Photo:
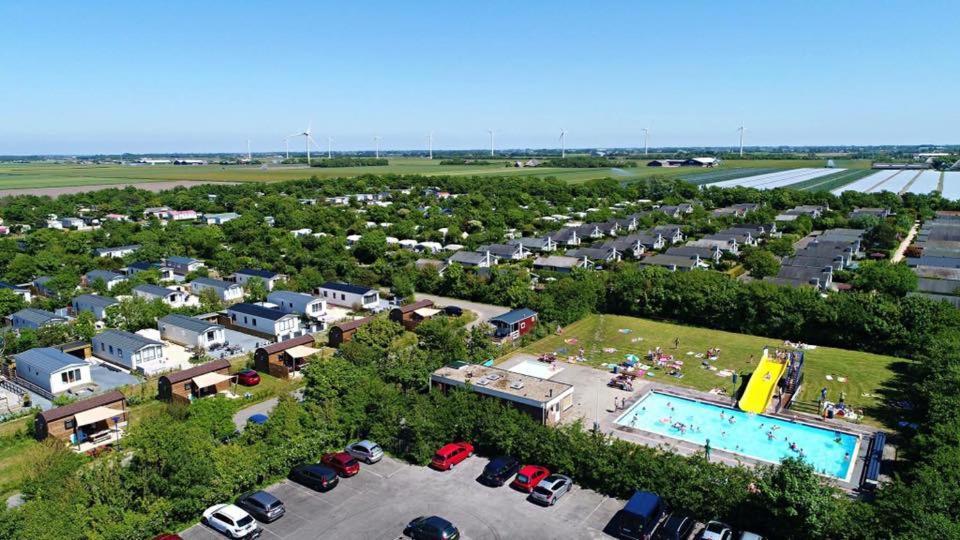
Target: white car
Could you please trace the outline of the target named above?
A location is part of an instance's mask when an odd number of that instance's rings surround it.
[[[241,508],[232,504],[219,504],[211,507],[203,512],[203,523],[233,539],[258,538],[262,532],[254,518]]]

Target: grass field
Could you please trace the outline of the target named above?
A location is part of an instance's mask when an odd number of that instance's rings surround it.
[[[727,369],[743,374],[752,373],[765,345],[773,349],[782,344],[782,340],[679,325],[614,315],[593,315],[564,328],[563,335],[548,337],[526,347],[521,351],[533,354],[556,352],[561,356],[576,355],[580,347],[584,348],[588,364],[600,368],[602,364],[621,363],[627,353],[642,357],[657,346],[685,362],[683,379],[671,377],[661,370],[655,371],[654,381],[688,387],[704,391],[719,387],[732,391],[732,378],[716,376],[716,372],[701,367],[702,360],[687,352],[704,353],[711,347],[721,349],[719,360],[709,363],[719,370]],[[896,358],[854,351],[819,347],[805,352],[804,385],[795,407],[799,410],[816,412],[816,403],[821,388],[827,387],[829,399],[835,400],[842,390],[845,394],[847,403],[867,411],[867,423],[879,423],[868,414],[879,405],[879,393],[895,377],[893,368]],[[672,348],[675,337],[680,339],[679,350]],[[837,376],[847,377],[847,383],[837,382]],[[604,352],[604,348],[615,348],[616,352]],[[574,345],[566,342],[571,338],[578,340]],[[826,375],[832,375],[833,381],[826,380]],[[624,334],[621,329],[630,330]]]
[[[871,169],[850,169],[848,170],[840,171],[832,175],[816,178],[788,186],[791,188],[799,190],[822,192],[842,187],[876,172]]]
[[[351,177],[366,174],[388,174],[478,176],[494,175],[500,176],[541,177],[551,176],[573,183],[609,177],[626,181],[654,175],[673,175],[695,176],[695,172],[685,168],[666,169],[641,166],[628,169],[519,168],[505,167],[503,162],[481,166],[457,165],[440,165],[440,161],[421,158],[391,158],[387,166],[367,167],[311,168],[304,166],[223,166],[217,165],[187,166],[158,165],[154,166],[80,165],[44,163],[26,164],[0,164],[0,189],[66,188],[71,187],[182,181],[199,182],[264,182],[303,179],[315,176],[322,178]],[[825,160],[726,160],[714,173],[729,169],[764,169],[814,167],[825,165]],[[838,162],[838,167],[859,166],[859,162]]]

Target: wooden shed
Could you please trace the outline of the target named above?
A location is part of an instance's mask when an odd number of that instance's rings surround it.
[[[254,354],[254,364],[257,371],[265,372],[280,378],[288,378],[293,374],[299,372],[309,359],[321,351],[313,347],[315,343],[313,336],[308,334],[299,337],[257,348]]]
[[[359,328],[372,321],[374,317],[366,317],[364,318],[338,324],[331,327],[328,333],[328,345],[335,348],[351,340],[353,336]]]
[[[419,323],[437,313],[439,311],[433,310],[434,302],[428,299],[424,299],[402,306],[393,308],[390,312],[389,316],[390,320],[399,324],[403,325],[406,330],[410,331],[414,330]]]
[[[161,376],[158,382],[158,395],[160,399],[188,404],[194,400],[226,391],[230,388],[233,378],[229,373],[230,361],[221,359],[184,370]]]
[[[120,392],[115,390],[87,399],[38,413],[35,419],[34,434],[39,441],[49,436],[66,442],[79,452],[86,452],[98,447],[113,444],[121,438],[128,421],[125,396]]]

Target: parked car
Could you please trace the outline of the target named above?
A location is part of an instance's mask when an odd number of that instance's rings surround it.
[[[696,522],[693,518],[688,515],[681,513],[677,513],[668,517],[668,518],[658,530],[657,538],[663,540],[687,540],[695,526]]]
[[[449,316],[458,317],[463,315],[463,309],[458,306],[446,306],[444,309],[444,313]]]
[[[242,509],[232,504],[219,504],[210,507],[203,512],[203,523],[231,538],[238,539],[250,539],[259,537],[262,531],[252,516]]]
[[[573,485],[572,479],[567,476],[557,474],[553,474],[541,481],[531,492],[529,497],[531,501],[550,506],[554,505],[564,494],[569,492]]]
[[[289,479],[307,487],[320,491],[328,491],[336,487],[339,482],[339,476],[335,470],[327,466],[320,464],[302,464],[294,467],[289,474]]]
[[[524,492],[529,493],[544,479],[550,475],[549,470],[544,467],[533,465],[524,465],[518,472],[516,477],[511,484],[511,487]]]
[[[262,425],[266,423],[269,418],[267,414],[258,413],[250,416],[247,420],[247,424],[253,424]]]
[[[458,540],[460,537],[460,532],[452,523],[445,519],[438,516],[420,516],[410,522],[402,533],[414,540]]]
[[[340,476],[347,477],[353,476],[359,473],[360,469],[359,461],[347,452],[338,452],[325,454],[321,458],[321,463],[335,470]]]
[[[153,540],[183,540],[178,534],[170,533],[164,533],[154,537]]]
[[[261,381],[260,375],[254,370],[250,369],[246,369],[241,371],[236,374],[238,384],[245,386],[254,386],[258,385]]]
[[[463,461],[468,457],[472,456],[474,451],[472,444],[464,442],[457,442],[448,444],[442,447],[436,452],[431,461],[431,466],[439,470],[444,471],[452,469],[455,465]]]
[[[382,458],[384,453],[381,447],[377,444],[368,440],[364,440],[359,442],[351,444],[346,447],[345,451],[355,458],[368,464],[378,463]]]
[[[747,531],[743,531],[740,535],[740,540],[764,540],[764,537],[758,534],[751,532]]]
[[[700,537],[703,540],[731,540],[733,537],[733,531],[728,524],[717,521],[710,521],[706,526]]]
[[[492,459],[485,467],[479,478],[480,482],[486,485],[494,487],[499,487],[514,477],[520,469],[520,463],[516,458],[509,456],[500,456]]]
[[[632,540],[645,540],[651,537],[657,530],[667,512],[667,507],[665,501],[653,492],[636,491],[623,508],[618,514],[618,526],[620,538]]]
[[[249,513],[256,519],[261,522],[269,523],[275,521],[280,518],[285,514],[285,508],[282,502],[277,498],[268,492],[260,490],[261,491],[249,492],[240,496],[236,504]]]

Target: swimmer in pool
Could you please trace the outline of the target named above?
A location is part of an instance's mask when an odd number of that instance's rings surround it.
[[[725,419],[725,413],[722,409],[720,413],[721,420]]]
[[[727,436],[727,432],[725,431],[721,431],[721,437],[724,438]]]
[[[850,455],[848,451],[844,456],[844,460],[845,462],[850,460]]]
[[[736,420],[734,416],[733,418],[732,414],[727,421],[731,424],[735,424]]]
[[[772,431],[768,431],[766,435],[767,435],[768,440],[774,440],[775,438],[775,436]]]

